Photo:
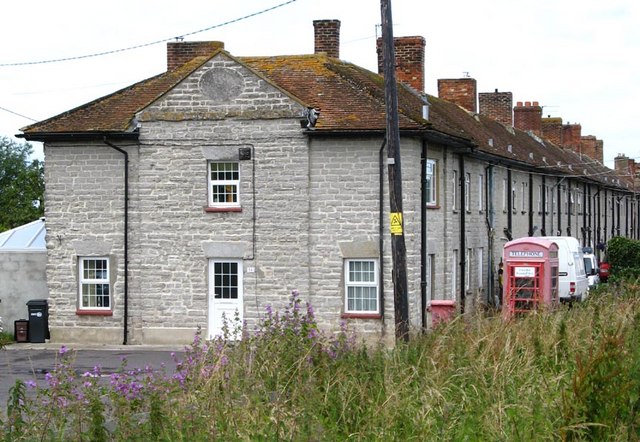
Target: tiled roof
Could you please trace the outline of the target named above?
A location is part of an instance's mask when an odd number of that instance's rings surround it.
[[[363,131],[384,130],[386,125],[384,98],[384,85],[381,77],[355,65],[330,58],[323,54],[310,55],[266,57],[245,57],[239,59],[244,63],[311,107],[320,109],[321,113],[315,130]],[[399,125],[402,130],[418,130],[429,126],[428,121],[422,120],[420,110],[416,113],[415,107],[421,108],[421,99],[402,88],[398,95],[411,95],[410,99],[402,100],[399,110]]]
[[[385,131],[386,125],[384,94],[384,82],[381,76],[355,65],[328,57],[323,53],[310,55],[234,58],[307,106],[321,110],[315,129],[316,133]],[[422,119],[424,98],[404,85],[398,85],[399,129],[406,131],[433,131],[450,136],[469,145],[475,145],[476,151],[541,169],[550,174],[557,173],[570,176],[584,176],[604,183],[615,184],[615,173],[601,164],[525,132],[501,124],[485,116],[471,113],[452,103],[429,95],[429,121]],[[121,133],[132,130],[132,124],[135,114],[169,91],[203,64],[222,50],[218,50],[206,57],[198,57],[176,69],[141,82],[52,118],[23,128],[26,138],[36,139],[58,134],[88,134]]]
[[[132,122],[136,113],[144,108],[171,89],[209,59],[211,57],[197,57],[175,69],[145,80],[61,114],[40,122],[25,127],[21,129],[28,138],[38,134],[101,133],[119,133],[131,130]]]

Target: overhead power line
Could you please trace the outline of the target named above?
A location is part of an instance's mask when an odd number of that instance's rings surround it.
[[[96,57],[118,53],[151,46],[177,39],[181,39],[185,37],[193,35],[232,24],[266,13],[298,1],[296,0],[289,0],[284,2],[257,12],[253,13],[199,30],[180,35],[146,43],[118,49],[89,54],[48,60],[7,63],[0,63],[0,67],[10,67],[32,65],[46,64],[70,61]]]
[[[39,120],[37,120],[32,118],[21,114],[6,108],[0,106],[0,110],[4,111],[23,118],[36,122]]]

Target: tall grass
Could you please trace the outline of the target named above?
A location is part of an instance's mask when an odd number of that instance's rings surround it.
[[[73,352],[62,349],[56,371],[29,395],[19,383],[14,390],[0,434],[5,440],[154,440],[177,441],[220,440],[489,440],[493,441],[562,440],[639,440],[640,434],[640,298],[634,284],[625,283],[591,296],[588,302],[552,312],[539,312],[505,324],[499,315],[462,316],[424,335],[420,334],[393,349],[358,344],[346,328],[334,335],[323,334],[317,327],[312,310],[294,295],[288,308],[276,313],[269,311],[257,331],[234,343],[225,340],[203,341],[198,334],[171,376],[157,370],[127,370],[126,365],[106,383],[100,381],[100,369],[78,376],[72,368]]]

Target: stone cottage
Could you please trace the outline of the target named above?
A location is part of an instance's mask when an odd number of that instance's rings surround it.
[[[23,129],[23,138],[45,142],[48,276],[51,340],[57,342],[152,344],[189,342],[199,326],[209,338],[222,332],[223,318],[236,317],[252,328],[270,304],[275,310],[285,305],[293,289],[314,306],[319,324],[326,330],[337,330],[343,320],[364,337],[391,342],[394,338],[392,268],[388,218],[383,80],[381,76],[339,59],[339,20],[315,21],[315,53],[307,55],[237,58],[217,42],[176,42],[167,44],[167,72]],[[439,98],[424,94],[424,40],[421,36],[396,38],[405,225],[410,325],[415,332],[429,326],[428,305],[432,299],[453,299],[461,312],[496,302],[495,269],[507,238],[560,231],[579,236],[585,245],[619,234],[637,235],[637,202],[627,184],[598,161],[543,137],[542,131],[525,125],[543,124],[539,105],[521,106],[530,118],[504,121],[476,106],[475,79],[443,80]],[[497,100],[499,110],[510,118],[513,103]]]

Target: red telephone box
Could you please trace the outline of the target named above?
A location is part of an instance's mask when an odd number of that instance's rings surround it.
[[[503,318],[508,319],[542,307],[550,308],[558,304],[558,247],[555,243],[545,239],[534,237],[526,237],[511,241],[505,244],[503,251],[504,272],[503,291]]]

